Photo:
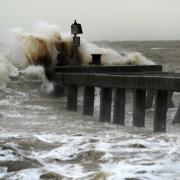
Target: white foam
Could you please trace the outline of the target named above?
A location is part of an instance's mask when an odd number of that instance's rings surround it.
[[[20,72],[24,75],[30,79],[37,79],[42,81],[42,88],[45,92],[49,93],[53,91],[54,89],[53,83],[49,82],[45,74],[44,68],[41,66],[29,65],[31,66],[29,66]]]
[[[45,69],[41,66],[39,66],[31,65],[27,67],[23,70],[20,72],[27,76],[31,78],[35,78],[33,77],[38,78],[39,78],[43,79],[45,75],[44,70]]]
[[[169,47],[165,48],[161,47],[152,47],[151,50],[161,50],[172,49],[174,48]]]
[[[49,171],[55,172],[62,175],[63,176],[67,177],[65,178],[64,179],[68,178],[66,179],[70,178],[71,180],[71,178],[75,179],[80,178],[82,179],[84,177],[91,173],[88,173],[83,171],[83,167],[81,165],[75,164],[64,164],[63,166],[54,164],[46,164],[45,168],[46,167]]]
[[[180,175],[179,171],[180,163],[177,159],[179,159],[177,153],[179,153],[179,146],[174,142],[175,138],[179,139],[174,136],[168,136],[164,135],[169,138],[169,141],[163,139],[159,136],[151,138],[142,139],[130,140],[125,140],[118,143],[113,147],[113,143],[110,147],[101,143],[97,145],[97,148],[104,149],[104,151],[111,153],[118,153],[120,157],[124,154],[124,157],[128,156],[127,160],[126,158],[115,162],[110,160],[111,158],[113,161],[113,156],[109,156],[110,158],[107,163],[101,164],[102,170],[103,171],[107,172],[112,174],[111,179],[115,180],[127,178],[135,178],[139,179],[148,178],[157,180],[161,180],[165,178],[168,179],[172,179]],[[130,147],[134,144],[140,144],[146,147],[144,148],[140,148]]]
[[[12,150],[10,149],[6,150],[0,150],[0,159],[1,163],[3,161],[17,161],[19,158],[15,155],[14,155]]]
[[[17,77],[19,74],[18,69],[10,62],[8,60],[5,56],[6,55],[0,54],[0,83],[1,87],[6,85],[9,81],[10,80],[9,77]]]
[[[39,180],[39,175],[40,177],[41,171],[38,169],[25,169],[27,170],[22,170],[16,173],[9,173],[7,177],[5,176],[7,180],[18,180],[16,179],[21,180]]]
[[[34,105],[25,105],[25,108],[32,110],[45,111],[46,111],[50,108],[48,107],[42,106]]]
[[[157,180],[168,179],[174,179],[180,175],[180,164],[179,160],[180,156],[180,135],[160,134],[132,134],[121,132],[114,129],[110,130],[104,130],[96,134],[86,134],[79,136],[64,134],[34,134],[35,139],[37,139],[45,143],[50,143],[51,145],[55,145],[54,149],[43,150],[39,151],[32,151],[28,157],[35,159],[42,163],[45,171],[55,172],[66,177],[75,178],[87,179],[88,175],[92,175],[97,171],[108,175],[107,179],[112,180],[116,180],[128,178],[147,179],[153,179]],[[104,155],[94,162],[93,158],[90,160],[81,160],[76,163],[72,160],[78,158],[82,151],[83,153],[90,150],[103,152]],[[22,179],[31,178],[31,173],[35,173],[35,177],[39,177],[40,171],[36,171],[30,169],[17,172],[11,177],[22,177]],[[99,167],[94,170],[86,169],[91,160],[96,164]],[[143,146],[141,147],[135,146],[139,144]],[[61,162],[68,162],[66,163],[61,164]],[[27,136],[23,135],[23,139]],[[30,137],[32,138],[32,133]],[[83,166],[87,163],[87,165]]]
[[[110,48],[103,48],[96,45],[92,43],[82,40],[82,43],[80,48],[81,52],[83,55],[84,59],[84,63],[86,64],[90,63],[92,58],[91,55],[92,54],[102,54],[102,59],[101,57],[102,64],[108,65],[112,64],[113,65],[132,64],[137,65],[154,65],[155,63],[151,60],[148,59],[138,52],[127,53],[123,53],[123,55],[120,54],[116,51]]]

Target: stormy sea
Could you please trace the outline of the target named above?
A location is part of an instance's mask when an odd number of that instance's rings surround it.
[[[132,126],[132,94],[128,93],[126,103],[125,126],[115,125],[108,123],[102,123],[98,122],[99,116],[99,88],[96,89],[94,117],[82,116],[82,90],[79,91],[78,102],[78,112],[71,112],[66,110],[66,97],[55,97],[52,92],[53,90],[53,83],[49,82],[45,76],[43,66],[33,65],[27,57],[27,49],[23,49],[15,43],[14,38],[8,38],[8,45],[3,42],[0,45],[0,152],[0,179],[11,180],[37,180],[41,179],[64,180],[162,180],[180,180],[180,124],[172,124],[173,119],[179,103],[180,97],[180,93],[174,93],[173,98],[175,106],[168,109],[167,118],[167,133],[153,133],[153,108],[146,109],[146,121],[145,128],[137,128]],[[163,71],[180,72],[180,41],[147,41],[121,42],[101,41],[90,44],[99,52],[108,54],[104,59],[105,63],[112,59],[108,64],[113,64],[113,59],[116,60],[115,64],[122,64],[130,61],[136,64],[140,64],[148,62],[163,65]],[[117,58],[123,53],[123,63],[117,63]],[[138,53],[138,62],[131,58]],[[29,45],[27,40],[25,40],[23,46]],[[84,46],[82,51],[91,46]],[[34,49],[31,45],[30,50]],[[124,53],[127,59],[124,59]]]

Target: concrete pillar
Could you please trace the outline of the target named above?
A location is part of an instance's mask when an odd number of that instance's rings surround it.
[[[173,108],[174,107],[174,103],[172,99],[173,95],[173,91],[169,91],[168,94],[168,108]]]
[[[145,114],[146,98],[146,90],[140,89],[136,89],[135,91],[134,89],[133,98],[133,125],[139,127],[144,127],[145,123]]]
[[[152,108],[153,104],[153,102],[155,95],[156,91],[154,90],[147,90],[146,105],[147,110],[148,108]],[[168,108],[173,108],[174,107],[174,103],[172,99],[173,93],[173,91],[169,91],[168,94]]]
[[[156,94],[155,101],[154,119],[154,132],[165,132],[166,130],[166,121],[167,105],[168,91],[162,90],[158,90]]]
[[[78,91],[78,87],[76,86],[70,86],[68,87],[67,100],[67,109],[73,111],[77,111],[77,101]]]
[[[56,84],[54,86],[54,95],[57,97],[63,97],[64,95],[65,89],[62,85]]]
[[[180,103],[178,107],[178,108],[175,114],[174,119],[172,123],[175,124],[176,123],[180,123]]]
[[[94,111],[94,99],[95,93],[95,89],[92,85],[92,87],[84,87],[83,102],[83,114],[86,115],[93,115]]]
[[[155,95],[156,91],[154,90],[147,90],[146,101],[146,109],[152,108],[153,104],[153,102]]]
[[[100,122],[111,122],[111,112],[112,96],[112,89],[110,88],[102,88],[100,94],[100,116],[99,118]]]
[[[113,123],[115,124],[119,124],[124,126],[125,122],[125,96],[126,95],[125,91],[126,93],[125,89],[115,89],[114,96],[114,102],[113,117]]]

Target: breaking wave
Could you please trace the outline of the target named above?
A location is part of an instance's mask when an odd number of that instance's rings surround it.
[[[44,67],[53,67],[57,62],[58,54],[63,55],[63,59],[58,59],[61,63],[65,58],[65,64],[70,63],[72,57],[73,49],[71,37],[68,33],[60,33],[58,26],[46,23],[47,22],[40,22],[35,25],[31,33],[26,32],[21,28],[16,28],[12,29],[5,35],[1,38],[2,40],[0,50],[0,81],[1,87],[6,85],[12,77],[24,76],[23,75],[30,77],[35,76],[40,80],[47,86],[48,82],[47,78],[45,76]],[[138,65],[147,64],[155,64],[154,62],[148,59],[138,52],[129,53],[121,54],[116,51],[109,48],[103,48],[98,46],[93,43],[82,40],[81,46],[78,51],[78,56],[80,60],[80,64],[87,64],[91,63],[91,53],[98,53],[102,54],[102,64],[111,64],[115,65],[122,64],[134,64]]]

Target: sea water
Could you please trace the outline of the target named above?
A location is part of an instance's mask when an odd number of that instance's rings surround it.
[[[163,180],[165,179],[176,180],[180,179],[180,128],[179,124],[171,125],[172,121],[178,105],[180,97],[176,92],[173,97],[176,107],[168,110],[167,119],[167,133],[153,133],[153,108],[146,110],[146,128],[137,128],[132,126],[132,94],[128,92],[126,102],[125,126],[116,125],[98,122],[99,116],[99,88],[96,89],[94,117],[82,116],[82,89],[80,89],[78,99],[78,112],[71,112],[66,110],[66,97],[55,97],[50,93],[53,89],[53,84],[48,82],[44,74],[43,66],[28,66],[23,67],[19,60],[20,67],[11,62],[6,63],[6,59],[4,59],[4,50],[1,50],[1,66],[0,109],[0,179],[15,180],[62,179],[67,180],[71,179],[84,180],[128,180],[132,179],[147,180]]]

